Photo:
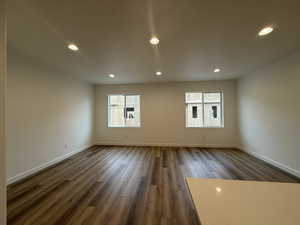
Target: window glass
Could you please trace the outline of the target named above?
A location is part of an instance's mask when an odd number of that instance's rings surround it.
[[[126,111],[125,116],[126,122],[126,126],[131,127],[136,127],[140,126],[140,117],[139,119],[140,113],[140,96],[136,95],[130,95],[126,96]]]
[[[221,93],[203,93],[204,97],[204,102],[207,103],[216,103],[216,102],[220,103],[221,101]]]
[[[202,114],[203,112],[202,108],[202,104],[188,104],[187,109],[187,114],[186,112],[187,119],[186,117],[187,123],[187,127],[199,127],[203,126],[203,118]]]
[[[139,127],[140,125],[140,96],[138,95],[112,95],[108,96],[108,126],[111,127]]]
[[[125,125],[124,112],[125,101],[125,97],[121,95],[111,95],[113,96],[109,96],[109,108],[108,106],[109,114],[109,126],[112,127],[121,127]]]
[[[202,103],[202,93],[186,93],[186,103]]]
[[[186,127],[223,127],[223,105],[222,92],[199,92],[197,93],[186,93]]]
[[[210,103],[206,104],[204,104],[204,126],[207,127],[220,127],[221,125],[221,104],[219,103],[216,104]]]

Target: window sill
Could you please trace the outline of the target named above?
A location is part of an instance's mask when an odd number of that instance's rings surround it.
[[[219,126],[221,127],[184,127],[187,128],[197,128],[204,129],[202,128],[207,129],[205,128],[211,129],[215,129],[226,128],[223,126]]]
[[[126,127],[120,126],[121,127],[115,126],[111,127],[106,127],[109,128],[139,128],[142,126],[130,126]]]

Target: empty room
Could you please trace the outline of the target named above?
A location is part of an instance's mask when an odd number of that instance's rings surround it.
[[[299,225],[300,179],[300,52],[300,2],[295,0],[227,1],[175,0],[85,0],[0,0],[0,225]]]

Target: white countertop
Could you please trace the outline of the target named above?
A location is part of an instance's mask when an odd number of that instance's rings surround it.
[[[186,180],[196,209],[202,225],[300,225],[300,184],[267,182],[245,181],[213,179],[204,179],[188,178]]]

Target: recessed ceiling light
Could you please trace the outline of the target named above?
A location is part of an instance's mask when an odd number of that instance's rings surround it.
[[[216,73],[220,72],[220,70],[221,69],[217,68],[213,71]]]
[[[162,72],[158,71],[156,73],[157,76],[161,76],[162,74]]]
[[[70,44],[69,43],[68,48],[73,51],[78,51],[79,50],[78,46],[77,46],[74,44]]]
[[[116,76],[113,74],[109,74],[110,79],[111,78],[114,78]]]
[[[157,37],[153,37],[150,39],[150,43],[153,45],[157,45],[159,43],[159,39]]]
[[[222,190],[220,187],[216,187],[216,191],[220,193]]]
[[[264,27],[258,34],[259,36],[263,36],[271,33],[274,29],[273,27],[269,26],[268,27]]]

